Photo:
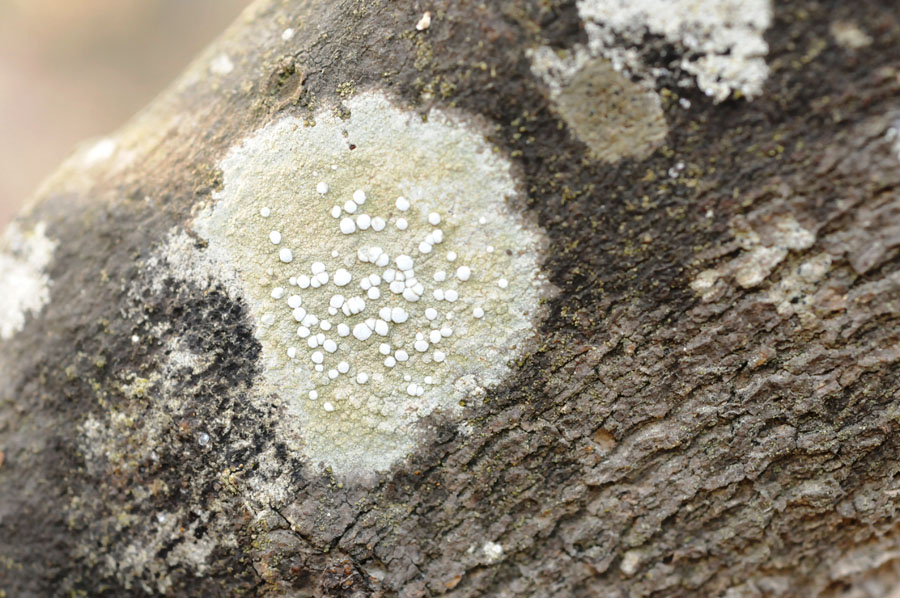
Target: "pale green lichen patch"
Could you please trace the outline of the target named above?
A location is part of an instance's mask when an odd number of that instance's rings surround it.
[[[0,339],[9,339],[24,326],[27,315],[37,315],[49,299],[50,280],[45,271],[53,256],[57,244],[46,236],[46,225],[40,222],[32,231],[24,231],[14,222],[8,228],[0,241]]]
[[[548,47],[540,47],[530,53],[532,71],[547,84],[556,109],[574,134],[586,144],[597,159],[614,162],[623,157],[646,158],[663,142],[668,132],[659,94],[648,85],[634,82],[615,69],[610,61],[604,58],[592,58],[582,47],[570,52],[561,52]]]
[[[384,470],[415,447],[418,421],[439,409],[448,414],[460,409],[459,402],[500,381],[533,333],[545,284],[539,270],[542,236],[509,208],[507,199],[518,193],[509,162],[470,125],[435,109],[426,118],[394,107],[382,94],[365,93],[345,102],[350,117],[342,121],[330,110],[319,113],[312,128],[290,116],[271,124],[236,146],[220,164],[225,180],[216,202],[196,218],[194,228],[208,243],[207,253],[219,264],[229,264],[250,307],[262,347],[265,378],[285,409],[282,427],[287,441],[315,463],[323,463],[340,473]]]

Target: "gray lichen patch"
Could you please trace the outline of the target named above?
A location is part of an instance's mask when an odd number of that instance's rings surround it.
[[[49,289],[51,282],[45,271],[53,256],[57,244],[46,236],[46,227],[44,223],[39,223],[30,231],[24,231],[15,222],[8,227],[0,241],[0,301],[0,339],[9,339],[24,326],[27,315],[37,315],[50,299]]]
[[[765,59],[769,47],[762,36],[772,21],[771,0],[579,0],[578,9],[588,34],[590,53],[606,57],[633,75],[655,80],[659,73],[646,64],[639,52],[646,34],[661,36],[682,49],[683,55],[677,66],[695,78],[700,89],[719,103],[737,91],[748,99],[759,95],[769,72]]]
[[[518,194],[510,163],[470,125],[435,109],[426,118],[394,107],[382,94],[364,93],[346,102],[350,117],[342,121],[330,111],[319,112],[312,128],[293,116],[280,119],[246,139],[220,163],[225,183],[214,204],[197,217],[193,227],[208,243],[209,257],[233,270],[256,323],[266,380],[283,406],[282,431],[290,446],[339,473],[385,470],[415,447],[418,421],[437,410],[453,414],[462,402],[501,380],[533,332],[545,286],[539,270],[542,236],[508,207],[507,199]]]
[[[716,298],[722,290],[722,280],[729,279],[744,289],[756,287],[764,282],[791,251],[800,251],[812,247],[816,239],[815,232],[801,226],[792,214],[783,214],[771,218],[770,222],[756,230],[740,219],[732,224],[732,231],[736,240],[736,246],[742,249],[738,256],[718,267],[700,272],[691,283],[691,288],[706,301]],[[825,273],[819,271],[823,266],[827,270],[831,263],[827,259],[811,260],[800,269],[806,277],[817,280]],[[780,304],[784,301],[781,294],[790,295],[789,287],[797,286],[793,282],[783,281],[785,288],[781,291],[773,290],[773,302]]]
[[[648,85],[634,82],[615,69],[610,61],[604,58],[591,58],[583,48],[561,54],[548,47],[541,47],[531,52],[532,71],[548,85],[555,107],[572,132],[587,145],[597,159],[614,162],[623,157],[646,158],[664,141],[668,131],[659,94]]]

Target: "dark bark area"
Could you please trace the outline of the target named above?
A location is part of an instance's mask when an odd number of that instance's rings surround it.
[[[900,490],[900,162],[886,132],[900,120],[900,13],[894,1],[832,2],[777,2],[767,36],[770,73],[760,98],[712,103],[695,87],[679,87],[677,70],[657,80],[670,133],[648,158],[598,162],[555,110],[546,86],[532,74],[526,50],[540,45],[566,49],[587,40],[574,2],[269,2],[248,13],[173,87],[119,134],[120,147],[137,157],[125,164],[62,167],[19,220],[23,227],[42,221],[58,244],[50,269],[51,301],[0,349],[0,588],[9,596],[91,595],[252,596],[877,596],[897,582]],[[425,445],[388,473],[347,481],[322,472],[283,445],[274,431],[279,412],[259,408],[246,398],[259,387],[260,349],[244,306],[221,290],[161,276],[153,252],[173,227],[185,227],[222,181],[216,166],[231,146],[282,114],[311,118],[316,109],[373,87],[387,90],[399,104],[424,114],[430,106],[454,108],[485,119],[487,139],[509,153],[525,180],[517,208],[537,220],[551,241],[542,267],[559,291],[538,331],[539,347],[518,361],[515,374],[466,407],[467,436],[450,417],[431,415]],[[871,45],[851,50],[837,44],[829,30],[835,21],[852,21],[872,37]],[[166,369],[176,342],[205,357],[202,367]],[[278,501],[262,502],[255,492],[278,471],[291,480]],[[667,67],[681,50],[648,35],[645,54]],[[150,446],[146,423],[167,397],[166,427]],[[221,52],[229,53],[235,70],[211,77],[205,65]],[[88,417],[103,423],[102,444],[83,430]],[[425,32],[413,28],[426,8],[434,18]],[[482,549],[488,541],[503,546],[496,560]]]

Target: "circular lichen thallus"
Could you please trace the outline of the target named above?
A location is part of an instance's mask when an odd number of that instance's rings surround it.
[[[466,397],[500,381],[533,332],[547,285],[539,270],[543,236],[507,205],[517,191],[510,164],[470,126],[434,109],[426,121],[393,106],[383,95],[366,92],[347,101],[351,116],[343,122],[327,111],[319,114],[313,127],[290,116],[263,128],[234,148],[220,164],[225,184],[215,203],[197,218],[194,228],[209,242],[209,251],[234,266],[255,322],[262,348],[264,377],[283,407],[280,434],[316,464],[324,464],[337,473],[381,471],[415,448],[418,421],[438,409],[453,415]]]

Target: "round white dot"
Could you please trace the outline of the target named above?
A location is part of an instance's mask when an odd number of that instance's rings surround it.
[[[401,196],[397,198],[395,204],[398,210],[403,211],[407,211],[410,207],[410,202],[405,198]]]
[[[293,255],[291,250],[287,248],[282,248],[279,252],[279,259],[284,263],[289,263],[293,261]]]
[[[324,356],[322,352],[318,351],[316,351],[311,355],[311,359],[314,363],[318,364],[322,364],[324,360]]]
[[[352,219],[348,217],[344,217],[340,222],[339,226],[342,233],[346,235],[354,233],[356,229],[356,225]]]
[[[461,266],[457,269],[456,274],[457,278],[462,281],[466,281],[470,279],[471,275],[471,271],[469,267],[465,266]]]
[[[369,378],[367,373],[363,372],[359,372],[356,377],[356,380],[358,384],[363,384],[367,383]]]
[[[395,366],[397,362],[395,358],[391,356],[389,356],[385,358],[384,363],[385,367],[391,368]]]
[[[403,218],[400,218],[396,221],[395,226],[400,230],[406,230],[408,226],[408,224],[407,220]]]
[[[357,189],[353,194],[353,201],[359,205],[365,204],[366,199],[366,193],[361,189]]]
[[[418,246],[419,251],[424,254],[429,254],[432,250],[432,245],[429,244],[425,242],[421,242]]]
[[[374,328],[375,333],[381,336],[387,336],[389,331],[389,327],[388,323],[380,319],[376,321]]]
[[[406,351],[401,349],[402,350],[399,350],[394,353],[395,359],[399,362],[405,362],[409,359],[409,355]]]
[[[438,330],[432,330],[429,334],[429,341],[433,344],[437,343],[442,339],[441,332]]]
[[[380,290],[376,287],[372,287],[368,289],[367,294],[368,297],[373,300],[376,300],[380,298],[381,294]]]
[[[457,259],[457,255],[456,252],[451,251],[447,253],[446,258],[449,262],[453,262]]]
[[[502,278],[497,281],[498,286],[503,289],[504,289],[508,287],[508,280],[504,278]]]
[[[434,273],[433,277],[436,282],[442,282],[446,280],[447,275],[445,271],[443,270],[438,270]]]
[[[428,214],[428,223],[435,226],[441,223],[441,216],[436,212],[432,212]]]
[[[260,211],[260,215],[265,218],[268,218],[271,214],[271,209],[268,207],[262,207]]]
[[[334,353],[337,349],[337,345],[334,340],[330,339],[326,339],[323,344],[323,348],[330,353]]]
[[[296,357],[297,351],[295,347],[289,347],[287,350],[287,354],[290,359],[294,359]]]
[[[296,284],[302,289],[307,289],[310,285],[310,277],[306,275],[302,275],[297,278]]]
[[[275,318],[274,314],[268,313],[262,316],[261,320],[263,324],[269,326],[275,323]]]
[[[327,412],[332,412],[336,409],[335,408],[332,403],[328,402],[324,402],[326,403],[323,403],[323,409]]]
[[[282,234],[278,231],[270,231],[269,236],[270,242],[276,245],[280,244],[282,239]]]
[[[298,295],[292,295],[288,298],[287,302],[290,308],[294,309],[301,306],[302,302],[302,298]]]
[[[403,308],[395,307],[391,309],[391,320],[396,323],[405,323],[408,319],[409,315]]]
[[[357,209],[357,204],[351,200],[347,200],[343,206],[343,210],[348,213],[351,214],[355,213]]]
[[[275,287],[271,292],[271,297],[274,299],[281,299],[284,295],[286,290],[282,287]]]
[[[334,284],[340,287],[344,286],[350,283],[352,279],[351,273],[342,267],[335,272],[333,280]],[[338,305],[331,305],[334,307],[341,307]]]
[[[341,216],[342,212],[341,207],[336,205],[332,207],[331,212],[331,216],[334,218],[338,218]]]
[[[473,311],[473,316],[477,319],[479,319],[483,317],[485,312],[482,308],[478,307],[475,307]]]
[[[365,341],[370,337],[372,333],[371,329],[362,323],[357,323],[354,327],[352,332],[354,337],[361,341]]]
[[[434,361],[439,363],[444,361],[446,356],[444,352],[440,351],[435,351],[433,355]]]
[[[426,340],[417,340],[413,345],[415,350],[419,352],[424,352],[428,350],[429,344]]]
[[[320,194],[324,195],[328,192],[329,188],[328,184],[324,182],[319,182],[316,187],[316,191]]]
[[[348,325],[344,323],[339,323],[337,327],[337,332],[340,337],[345,337],[350,335],[350,329]]]
[[[348,300],[345,304],[351,314],[356,314],[362,312],[365,308],[365,301],[360,297],[356,296]]]
[[[450,289],[445,292],[445,299],[450,302],[455,302],[458,298],[458,293],[455,289]]]
[[[361,230],[366,230],[370,227],[371,223],[371,217],[367,214],[359,214],[356,219],[356,223],[357,227]]]
[[[310,400],[317,400],[318,398],[318,392],[314,390],[311,390],[308,394]]]
[[[326,320],[322,320],[319,325],[321,329],[327,331],[331,329],[332,325],[330,321]]]
[[[335,379],[338,377],[339,373],[336,369],[330,369],[327,374],[329,379]]]
[[[386,225],[386,221],[380,217],[376,217],[372,219],[371,226],[374,231],[383,231]]]
[[[429,320],[433,320],[437,318],[438,314],[438,312],[433,308],[427,308],[425,311],[425,317]]]
[[[391,351],[390,345],[387,343],[381,343],[379,346],[379,352],[383,355],[389,355]]]
[[[395,260],[397,267],[402,271],[407,271],[412,270],[414,264],[412,258],[407,255],[399,255]]]
[[[310,334],[310,329],[304,326],[299,326],[297,331],[297,335],[302,338],[307,338]]]

